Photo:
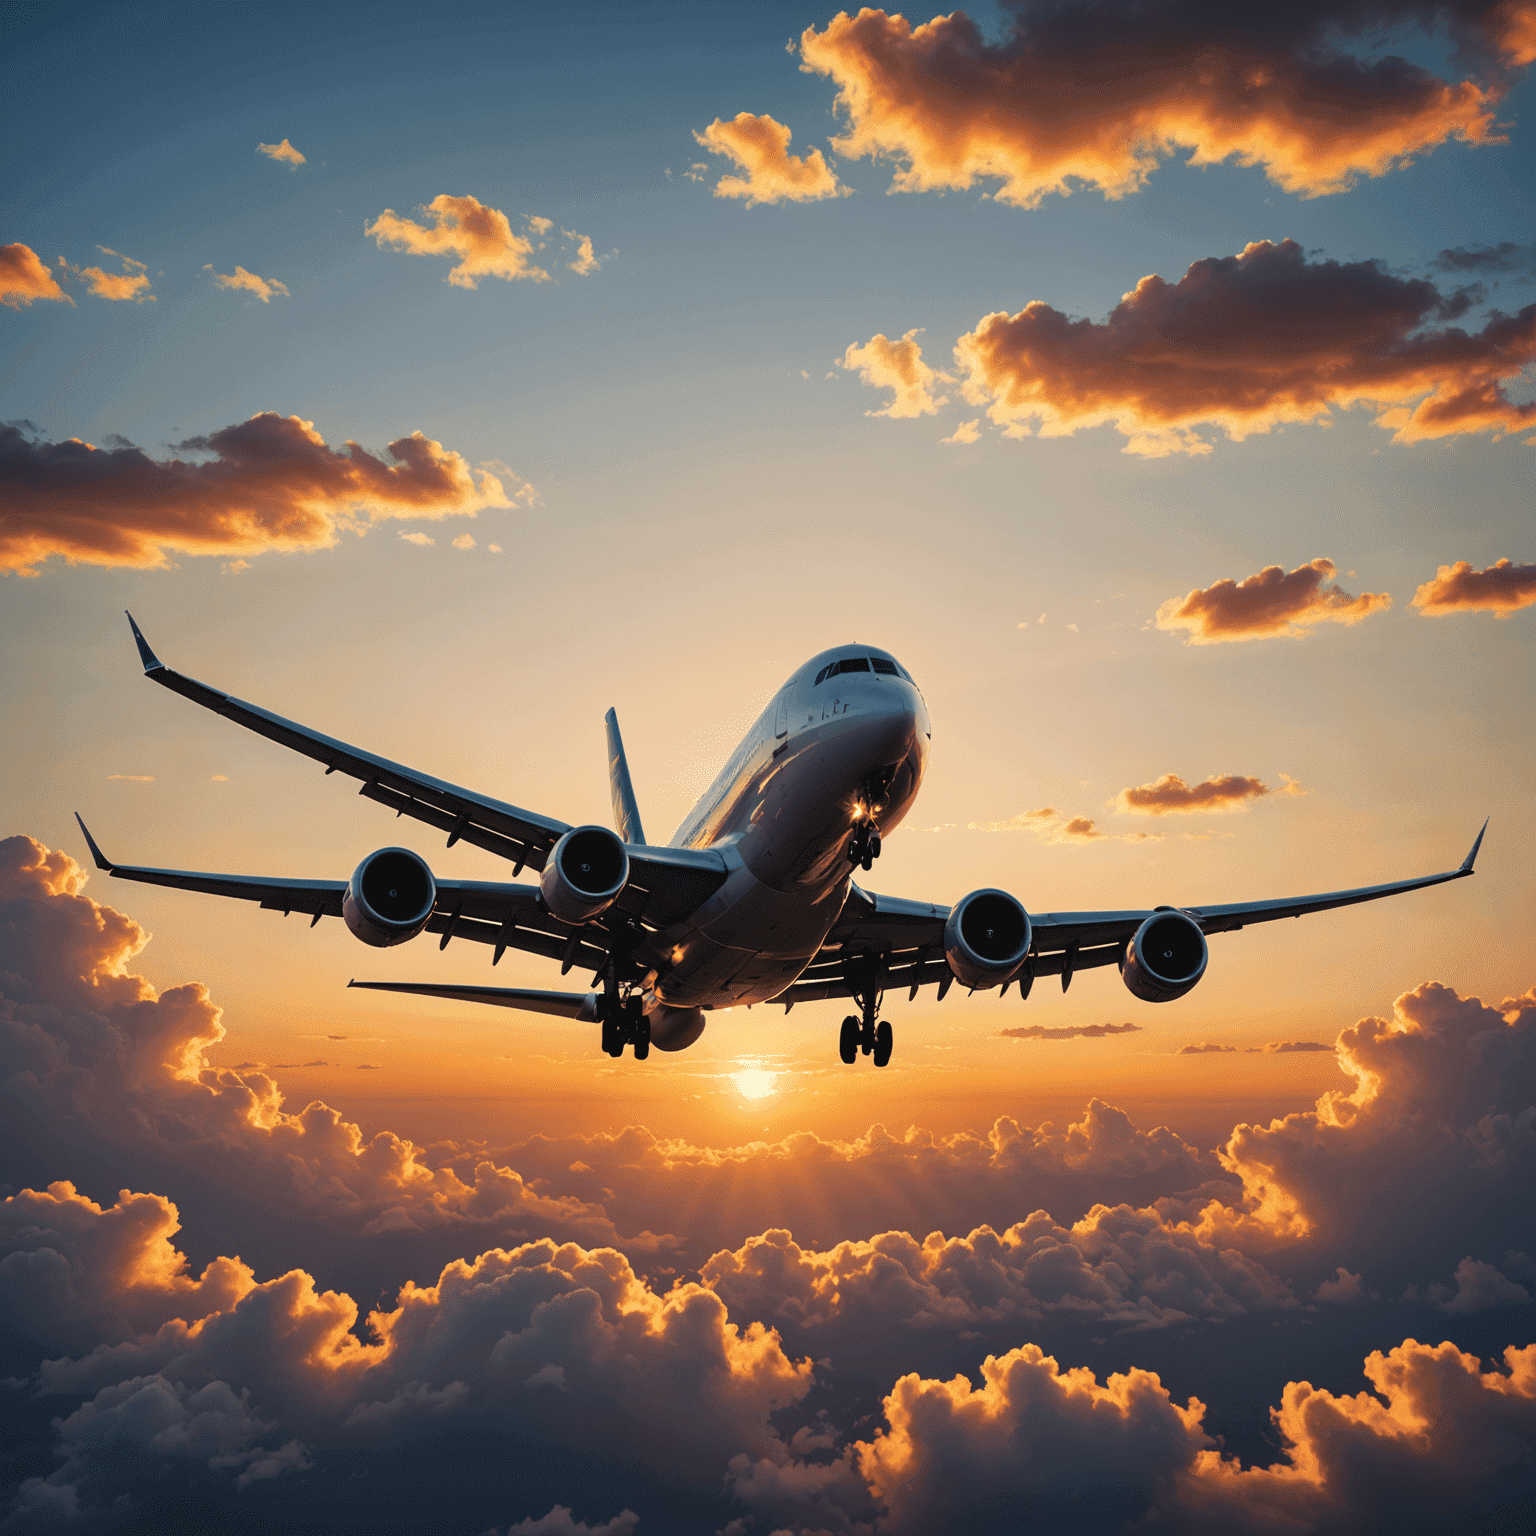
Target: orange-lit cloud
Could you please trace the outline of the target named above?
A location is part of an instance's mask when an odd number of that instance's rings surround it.
[[[98,266],[79,268],[60,258],[60,269],[86,283],[91,293],[110,301],[157,302],[156,296],[149,291],[151,285],[146,265],[103,246],[97,246],[103,253],[123,262],[123,273],[110,273]]]
[[[1187,644],[1209,644],[1265,638],[1305,636],[1317,623],[1330,622],[1352,625],[1391,606],[1391,596],[1366,592],[1355,598],[1335,583],[1336,567],[1330,559],[1317,558],[1288,572],[1274,565],[1239,581],[1223,578],[1205,589],[1193,589],[1183,598],[1170,598],[1158,608],[1156,620],[1158,629],[1187,632]]]
[[[921,347],[915,339],[921,332],[921,327],[909,331],[894,341],[879,332],[863,345],[850,344],[837,366],[858,372],[862,383],[871,387],[892,389],[895,397],[886,407],[865,414],[895,418],[910,418],[934,413],[947,402],[947,396],[934,394],[936,385],[953,382],[950,376],[936,371],[923,361]]]
[[[1269,1053],[1273,1054],[1335,1052],[1335,1045],[1325,1042],[1298,1040],[1267,1042],[1264,1046],[1249,1048],[1251,1053]]]
[[[1037,299],[1015,314],[988,314],[955,344],[966,396],[1011,436],[1059,436],[1111,422],[1128,440],[1124,452],[1151,457],[1212,452],[1204,432],[1219,431],[1235,441],[1285,424],[1327,421],[1334,409],[1364,404],[1400,444],[1472,432],[1514,433],[1536,423],[1536,403],[1515,404],[1503,388],[1536,358],[1536,304],[1512,316],[1494,312],[1479,331],[1449,324],[1466,313],[1476,297],[1465,291],[1444,295],[1431,281],[1395,277],[1376,262],[1309,261],[1299,244],[1254,241],[1237,255],[1198,260],[1172,285],[1156,274],[1143,277],[1102,322],[1072,318]]]
[[[219,288],[250,291],[265,304],[274,296],[289,297],[289,291],[285,284],[275,279],[264,279],[237,264],[233,274],[228,275],[217,273],[211,264],[205,264],[204,270],[212,272]]]
[[[577,257],[566,266],[578,275],[587,275],[600,269],[602,260],[596,257],[591,236],[579,235],[576,231],[562,229],[561,233],[568,239],[577,243]]]
[[[289,142],[285,136],[278,144],[259,143],[256,152],[262,154],[275,161],[289,165],[290,169],[295,169],[306,162],[306,157]]]
[[[999,1033],[1002,1037],[1018,1039],[1043,1039],[1056,1040],[1078,1038],[1099,1038],[1132,1032],[1139,1032],[1142,1027],[1130,1022],[1118,1024],[1110,1023],[1056,1027],[1038,1025],[1003,1028]]]
[[[507,215],[470,197],[441,194],[422,210],[432,217],[430,227],[386,209],[364,232],[374,237],[379,245],[417,255],[457,257],[459,263],[449,271],[448,283],[473,290],[482,277],[491,276],[509,280],[549,281],[549,272],[532,261],[535,249],[533,239],[514,233]],[[528,220],[535,235],[547,233],[549,220]]]
[[[16,309],[26,307],[36,300],[62,301],[72,305],[73,301],[59,286],[49,269],[29,247],[20,242],[0,246],[0,304]]]
[[[1176,1054],[1181,1055],[1189,1055],[1227,1053],[1235,1052],[1237,1048],[1231,1045],[1215,1043],[1202,1043],[1196,1044],[1189,1044],[1182,1047]]]
[[[850,189],[840,184],[818,148],[800,157],[789,153],[791,130],[768,116],[742,112],[729,122],[717,118],[702,133],[695,131],[695,140],[708,151],[734,161],[745,174],[723,176],[714,187],[714,196],[742,199],[750,206],[788,201],[803,202],[849,195]]]
[[[1193,786],[1169,771],[1153,782],[1121,790],[1113,803],[1119,811],[1156,816],[1174,813],[1216,813],[1243,810],[1251,801],[1271,794],[1271,788],[1257,777],[1234,775],[1212,776]]]
[[[401,517],[471,516],[483,509],[511,505],[501,481],[488,472],[474,472],[462,457],[418,432],[389,444],[389,462],[350,441],[340,450],[330,448],[309,421],[269,412],[178,444],[177,452],[196,456],[155,460],[131,443],[99,448],[75,439],[54,443],[34,440],[14,426],[0,426],[0,473],[13,489],[0,544],[0,568],[30,575],[52,555],[72,562],[145,568],[164,567],[170,552],[203,555],[323,548],[335,544],[338,528],[364,529],[373,521]]]
[[[1491,611],[1503,618],[1536,602],[1536,563],[1514,564],[1505,557],[1478,572],[1466,561],[1439,567],[1435,578],[1417,589],[1411,604],[1427,616],[1468,611]]]
[[[1193,166],[1228,161],[1261,168],[1281,189],[1311,197],[1345,190],[1362,175],[1379,176],[1448,141],[1504,143],[1495,109],[1513,70],[1531,62],[1536,24],[1530,4],[1436,6],[1410,3],[1385,14],[1366,7],[1295,6],[1256,29],[1245,15],[1197,0],[1165,0],[1129,10],[1109,3],[1017,6],[1007,35],[992,43],[962,10],[915,27],[904,17],[866,8],[801,33],[803,69],[831,77],[848,129],[832,143],[840,155],[896,161],[891,191],[939,191],[995,182],[994,198],[1026,209],[1085,184],[1114,199],[1141,189],[1161,160],[1186,150]],[[1482,79],[1444,80],[1400,57],[1371,58],[1378,28],[1408,21],[1431,33],[1448,17],[1465,52],[1483,57]]]

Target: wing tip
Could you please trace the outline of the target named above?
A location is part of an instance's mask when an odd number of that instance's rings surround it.
[[[164,669],[164,663],[156,656],[130,612],[125,610],[144,669],[146,674]]]
[[[1469,852],[1459,868],[1459,873],[1470,874],[1474,872],[1474,867],[1490,818],[1485,818],[1485,822],[1477,835]]]
[[[84,822],[77,810],[74,814],[90,850],[97,868],[110,873],[116,867],[105,856]]]

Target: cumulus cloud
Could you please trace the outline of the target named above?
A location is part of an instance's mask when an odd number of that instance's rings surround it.
[[[562,234],[568,239],[576,242],[577,248],[576,258],[567,264],[569,269],[579,275],[587,275],[600,269],[602,260],[595,255],[592,238],[573,231],[562,229]]]
[[[695,131],[694,138],[706,150],[734,161],[745,175],[724,175],[713,188],[716,197],[744,199],[748,207],[785,201],[803,202],[849,195],[851,189],[840,184],[819,149],[813,149],[803,156],[790,155],[791,129],[768,116],[742,112],[729,122],[717,118],[702,133]]]
[[[1331,560],[1321,556],[1288,572],[1274,565],[1239,581],[1224,577],[1205,589],[1193,589],[1183,598],[1170,598],[1157,609],[1156,624],[1162,630],[1187,632],[1186,644],[1211,644],[1263,638],[1305,636],[1317,623],[1330,622],[1352,625],[1391,606],[1390,595],[1365,592],[1355,598],[1335,583],[1337,568]]]
[[[940,440],[941,444],[956,445],[967,445],[972,444],[979,440],[980,432],[980,417],[970,421],[959,424],[951,435]]]
[[[432,219],[428,226],[386,209],[364,232],[375,238],[381,249],[388,248],[424,256],[444,256],[457,259],[446,280],[452,285],[475,290],[482,277],[547,281],[551,275],[533,262],[534,240],[514,232],[507,215],[470,197],[440,194],[421,210]],[[550,221],[529,219],[528,224],[534,236],[547,232]]]
[[[90,293],[110,301],[157,302],[156,297],[150,290],[151,284],[146,265],[103,246],[97,246],[104,254],[121,262],[124,267],[122,273],[110,273],[99,266],[83,268],[72,265],[60,256],[60,269],[76,279],[86,283]]]
[[[1250,1048],[1251,1053],[1270,1053],[1274,1054],[1332,1052],[1336,1049],[1334,1045],[1324,1042],[1301,1040],[1286,1040],[1266,1043],[1263,1047]]]
[[[895,418],[911,418],[934,413],[947,402],[948,396],[934,394],[936,385],[953,382],[950,376],[936,371],[922,360],[921,346],[915,339],[922,331],[917,327],[893,342],[880,332],[863,345],[850,344],[837,366],[857,371],[863,384],[879,389],[888,388],[894,392],[894,399],[884,408],[865,414]]]
[[[1478,572],[1466,561],[1439,567],[1435,578],[1417,589],[1411,605],[1431,616],[1464,611],[1492,611],[1501,618],[1536,603],[1536,563],[1514,564],[1505,557]]]
[[[1013,315],[1001,311],[985,316],[955,344],[965,395],[1011,436],[1059,436],[1111,422],[1127,440],[1125,452],[1151,457],[1212,452],[1211,430],[1237,440],[1287,424],[1329,421],[1333,409],[1364,405],[1400,445],[1473,432],[1515,433],[1536,422],[1536,404],[1512,402],[1504,390],[1536,357],[1536,304],[1512,316],[1493,311],[1479,331],[1455,325],[1476,300],[1468,290],[1445,294],[1429,280],[1398,278],[1376,261],[1309,260],[1300,245],[1290,240],[1250,242],[1238,255],[1197,260],[1176,284],[1155,274],[1143,277],[1102,322],[1072,318],[1038,299]]]
[[[1176,1054],[1181,1055],[1191,1055],[1235,1052],[1237,1048],[1227,1044],[1202,1042],[1197,1044],[1188,1044],[1182,1047]]]
[[[1249,802],[1271,794],[1270,787],[1255,777],[1234,775],[1211,776],[1201,783],[1192,786],[1170,771],[1151,783],[1123,789],[1113,803],[1118,810],[1156,816],[1173,813],[1202,812],[1224,812],[1244,809]]]
[[[266,304],[274,296],[289,297],[289,291],[285,284],[275,279],[264,279],[237,264],[234,273],[227,275],[216,272],[211,264],[205,264],[204,270],[212,272],[219,288],[249,291]]]
[[[999,1031],[1002,1037],[1019,1039],[1042,1039],[1099,1038],[1131,1032],[1139,1032],[1142,1027],[1130,1022],[1118,1024],[1110,1023],[1054,1027],[1039,1025],[1010,1027]]]
[[[1343,1305],[1368,1299],[1376,1299],[1366,1286],[1363,1277],[1338,1265],[1332,1278],[1319,1284],[1313,1294],[1314,1301],[1334,1305]]]
[[[1342,191],[1362,176],[1379,176],[1448,141],[1503,144],[1495,109],[1514,72],[1536,56],[1536,27],[1525,4],[1432,6],[1420,0],[1384,13],[1366,6],[1297,5],[1256,31],[1237,13],[1194,0],[1162,0],[1130,10],[1101,0],[1064,7],[1031,2],[1015,6],[1005,35],[991,42],[962,10],[914,27],[905,17],[867,8],[802,32],[803,69],[831,77],[848,127],[832,146],[843,156],[894,160],[892,191],[939,191],[995,182],[994,198],[1026,209],[1082,183],[1113,199],[1140,190],[1163,158],[1188,149],[1188,163],[1258,165],[1282,189],[1309,197]],[[1463,54],[1483,67],[1459,80],[1444,80],[1396,55],[1374,56],[1379,28],[1396,22],[1431,34],[1447,23]]]
[[[30,248],[20,241],[0,247],[0,304],[19,310],[38,300],[61,301],[73,305],[73,301],[60,287],[48,268]]]
[[[1531,1304],[1533,1298],[1529,1290],[1512,1278],[1506,1271],[1517,1270],[1527,1279],[1535,1278],[1530,1260],[1523,1253],[1510,1253],[1502,1267],[1467,1256],[1460,1261],[1455,1272],[1456,1290],[1443,1304],[1445,1312],[1466,1314],[1506,1306]],[[1447,1294],[1443,1288],[1437,1287],[1432,1290]]]
[[[30,575],[50,556],[97,565],[164,568],[169,554],[222,555],[331,547],[340,529],[364,530],[378,520],[401,517],[473,516],[482,509],[512,505],[500,479],[486,471],[475,472],[461,456],[418,432],[390,443],[387,460],[350,441],[341,450],[329,447],[310,421],[265,411],[250,419],[174,445],[176,456],[156,460],[131,443],[101,449],[75,438],[60,442],[39,441],[17,426],[0,426],[0,480],[9,486],[9,513],[0,541],[0,568]]]
[[[256,152],[276,161],[289,165],[290,169],[295,169],[306,162],[306,157],[289,142],[285,136],[278,144],[259,143]]]
[[[635,1512],[626,1509],[608,1521],[595,1525],[576,1520],[569,1506],[556,1505],[545,1515],[537,1519],[530,1518],[508,1528],[507,1536],[630,1536],[637,1525],[639,1517]]]

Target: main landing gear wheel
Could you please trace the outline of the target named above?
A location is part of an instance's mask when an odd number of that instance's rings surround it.
[[[617,1004],[617,999],[610,1000],[605,998],[599,1002],[603,1010],[601,1033],[601,1048],[609,1057],[618,1058],[622,1056],[626,1045],[633,1045],[635,1060],[644,1060],[649,1056],[651,1041],[651,1026],[637,997],[621,1005]]]
[[[844,1064],[852,1065],[857,1057],[860,1041],[860,1020],[854,1016],[847,1016],[842,1023],[839,1040],[839,1055]]]
[[[875,1028],[872,1054],[874,1065],[879,1068],[886,1066],[890,1060],[893,1048],[893,1031],[888,1021],[881,1020]]]

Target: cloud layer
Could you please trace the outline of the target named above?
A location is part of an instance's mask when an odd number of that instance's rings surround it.
[[[1187,644],[1212,644],[1266,638],[1303,636],[1319,623],[1330,622],[1350,626],[1391,607],[1390,595],[1365,592],[1356,598],[1336,584],[1337,569],[1331,560],[1321,556],[1286,573],[1281,566],[1271,566],[1238,581],[1225,577],[1205,589],[1193,588],[1184,598],[1170,598],[1158,608],[1156,619],[1158,629],[1187,632]]]
[[[330,448],[310,421],[266,411],[240,423],[176,444],[177,457],[157,461],[130,443],[100,449],[77,439],[54,443],[36,439],[17,426],[0,426],[0,481],[7,486],[10,505],[0,537],[0,569],[35,575],[37,565],[55,555],[72,562],[144,568],[163,567],[169,553],[240,555],[331,546],[342,526],[361,530],[376,520],[403,517],[438,518],[511,505],[500,480],[418,432],[390,443],[387,460],[350,441],[340,450]]]
[[[1465,291],[1446,295],[1428,280],[1397,278],[1375,262],[1310,261],[1295,240],[1251,242],[1236,256],[1203,258],[1172,285],[1156,274],[1142,278],[1102,322],[1075,320],[1037,299],[1018,312],[988,314],[955,344],[966,396],[1010,435],[1060,436],[1110,422],[1128,439],[1125,452],[1147,456],[1210,453],[1212,444],[1201,432],[1219,431],[1236,441],[1286,424],[1324,421],[1334,409],[1364,404],[1400,444],[1465,433],[1519,431],[1536,421],[1536,405],[1511,402],[1503,387],[1536,358],[1536,304],[1510,316],[1494,311],[1479,331],[1454,325],[1474,301]]]
[[[723,176],[715,185],[714,196],[744,200],[749,207],[786,201],[805,202],[849,195],[850,189],[840,183],[819,149],[812,149],[802,157],[788,153],[792,130],[768,116],[742,112],[730,121],[716,119],[702,132],[694,132],[694,139],[706,150],[734,161],[744,174]]]
[[[1115,198],[1140,190],[1163,158],[1185,150],[1194,166],[1227,161],[1259,167],[1282,189],[1310,196],[1345,191],[1360,175],[1379,176],[1446,142],[1501,143],[1495,109],[1511,74],[1536,56],[1536,22],[1527,3],[1390,6],[1299,4],[1254,26],[1252,17],[1198,0],[1159,0],[1130,9],[1102,1],[1062,6],[1027,2],[1014,7],[1006,35],[992,43],[962,10],[914,27],[905,17],[867,8],[806,29],[799,40],[804,69],[831,77],[848,129],[833,145],[841,155],[896,161],[892,191],[932,191],[992,184],[995,199],[1028,209],[1081,183]],[[1447,23],[1463,57],[1483,66],[1459,80],[1446,80],[1397,56],[1371,57],[1380,28],[1406,23],[1430,33]]]

